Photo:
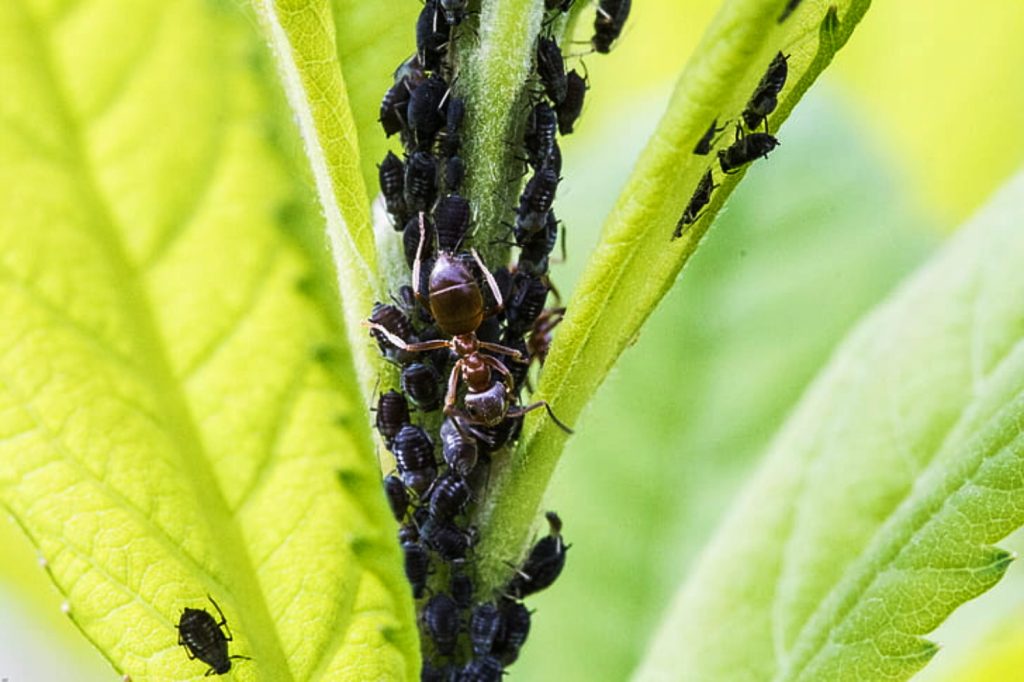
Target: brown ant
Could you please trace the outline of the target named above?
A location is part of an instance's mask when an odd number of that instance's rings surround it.
[[[514,380],[510,371],[500,360],[480,351],[486,351],[510,357],[517,362],[528,363],[529,359],[516,349],[478,339],[476,332],[485,318],[499,313],[505,304],[494,277],[484,264],[474,248],[470,252],[486,281],[496,303],[494,309],[485,312],[482,293],[475,277],[467,265],[453,254],[440,250],[430,273],[428,298],[425,302],[419,289],[421,260],[426,235],[423,214],[419,212],[421,236],[412,270],[412,286],[415,297],[429,309],[441,331],[452,338],[409,343],[374,321],[364,324],[384,336],[391,344],[406,352],[425,352],[447,348],[458,356],[449,378],[443,413],[468,423],[492,428],[504,420],[518,418],[543,406],[555,423],[568,434],[573,431],[557,419],[546,400],[523,406],[511,406],[514,395]],[[467,391],[463,399],[464,411],[456,407],[460,378],[466,385]],[[492,370],[501,374],[501,380],[494,380]]]

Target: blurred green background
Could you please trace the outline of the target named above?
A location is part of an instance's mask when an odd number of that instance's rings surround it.
[[[1024,66],[1024,16],[1018,0],[990,0],[970,5],[906,0],[876,4],[832,66],[781,130],[782,145],[768,162],[755,165],[718,219],[697,256],[594,401],[567,450],[546,503],[562,515],[572,548],[566,570],[557,587],[530,600],[535,625],[522,660],[511,669],[512,679],[627,680],[670,597],[750,467],[801,392],[847,329],[983,201],[1024,159],[1024,90],[1019,85]],[[564,140],[565,171],[556,210],[566,226],[570,258],[554,273],[563,292],[571,289],[615,197],[658,118],[677,74],[719,3],[710,1],[642,0],[635,3],[626,33],[611,57],[585,56],[592,87],[577,133]],[[113,680],[114,672],[65,619],[32,549],[7,519],[0,521],[0,542],[7,550],[0,569],[0,673],[14,681]],[[921,677],[933,680],[1006,680],[1024,660],[1024,568],[1013,565],[1003,585],[957,612],[935,636],[945,648]],[[379,30],[379,40],[358,45],[338,39],[366,153],[364,168],[372,168],[386,144],[371,121],[393,66],[411,50],[417,3],[408,0],[381,25],[379,3],[335,0],[339,15]]]

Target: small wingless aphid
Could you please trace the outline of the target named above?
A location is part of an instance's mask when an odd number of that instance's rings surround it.
[[[785,85],[788,74],[788,55],[784,55],[780,50],[774,58],[755,90],[742,113],[742,117],[750,130],[755,130],[763,121],[767,133],[767,117],[777,107],[777,97]]]
[[[720,127],[717,126],[717,118],[712,121],[706,132],[698,142],[694,148],[693,153],[697,155],[706,155],[710,153],[716,135],[726,129],[728,125],[728,121]]]
[[[695,222],[699,219],[701,210],[709,203],[712,192],[719,186],[713,183],[712,171],[709,169],[700,180],[696,189],[676,226],[675,230],[672,237],[673,240],[679,238],[686,226]]]
[[[744,134],[741,126],[737,125],[734,143],[727,148],[718,151],[718,159],[723,172],[727,174],[734,173],[743,166],[755,160],[760,157],[767,158],[768,153],[774,149],[779,143],[775,137],[767,133],[750,133]]]
[[[631,7],[631,0],[600,0],[594,24],[594,33],[591,44],[598,53],[606,54],[610,51],[612,43],[618,38],[628,17]]]
[[[178,644],[185,647],[190,660],[197,659],[210,666],[205,676],[214,674],[221,675],[227,673],[231,668],[231,659],[252,660],[248,657],[239,655],[228,655],[228,644],[233,638],[222,611],[214,599],[208,595],[210,601],[216,609],[220,617],[220,622],[216,621],[212,615],[204,609],[184,608],[177,627],[179,633]]]

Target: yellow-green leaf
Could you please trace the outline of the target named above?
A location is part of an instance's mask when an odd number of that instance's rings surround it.
[[[681,590],[637,680],[807,680],[908,679],[936,653],[936,645],[924,638],[959,605],[992,587],[1004,574],[1013,554],[992,545],[1024,523],[1024,314],[1020,304],[1024,280],[1019,264],[1024,252],[1024,175],[1019,175],[931,261],[852,333],[795,411]]]
[[[4,97],[0,99],[0,450],[0,499],[37,546],[73,620],[120,671],[135,680],[200,679],[208,668],[178,647],[176,626],[182,608],[209,608],[208,593],[222,606],[235,636],[230,651],[254,659],[234,662],[233,679],[286,681],[414,677],[418,656],[412,610],[369,438],[366,413],[344,343],[332,271],[323,256],[322,226],[263,40],[232,4],[200,0],[48,3],[14,0],[0,4]]]

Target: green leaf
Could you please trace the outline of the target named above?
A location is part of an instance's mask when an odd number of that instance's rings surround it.
[[[548,400],[563,420],[573,424],[626,346],[634,343],[641,327],[696,248],[714,216],[743,174],[715,177],[722,185],[714,194],[705,216],[674,242],[669,241],[677,221],[699,181],[716,157],[695,155],[691,152],[714,118],[736,120],[778,50],[789,52],[789,80],[770,122],[775,130],[848,37],[868,6],[867,0],[851,0],[833,5],[823,12],[817,4],[806,6],[781,25],[776,22],[780,4],[772,0],[730,0],[724,4],[681,77],[664,116],[607,221],[602,236],[577,287],[546,364],[536,397]],[[488,585],[500,585],[508,574],[507,557],[521,555],[548,482],[567,437],[551,420],[537,415],[527,421],[516,454],[492,473],[493,498],[503,503],[482,509],[481,573]]]
[[[419,661],[412,606],[368,433],[367,415],[344,347],[332,272],[323,255],[322,225],[298,157],[298,144],[261,39],[232,4],[200,1],[114,3],[84,0],[68,7],[22,1],[0,3],[5,95],[0,101],[0,461],[0,500],[35,544],[74,621],[120,672],[141,680],[200,679],[207,668],[176,645],[181,608],[209,608],[207,593],[221,604],[234,634],[230,652],[254,658],[236,662],[233,679],[284,681],[413,677]]]
[[[1024,280],[1019,267],[1024,238],[1018,227],[1024,214],[1024,175],[1019,175],[919,273],[857,328],[805,396],[681,591],[638,679],[791,680],[906,679],[928,662],[937,647],[921,637],[939,625],[954,608],[993,586],[1004,573],[1012,555],[991,545],[1024,523],[1024,343],[1024,315],[1019,306]]]
[[[330,0],[252,0],[274,52],[283,85],[301,133],[325,218],[340,291],[349,344],[363,395],[371,395],[378,380],[381,362],[379,352],[361,325],[374,302],[381,299],[381,285],[378,279],[376,249],[369,209],[369,200],[361,173],[358,139],[337,53],[334,17]]]
[[[810,95],[786,125],[786,144],[766,166],[753,169],[685,273],[685,285],[675,289],[647,323],[645,332],[589,406],[586,427],[570,441],[546,499],[565,519],[567,537],[573,546],[563,579],[529,604],[538,610],[528,647],[514,669],[525,679],[542,679],[546,670],[572,671],[572,679],[626,679],[639,660],[680,575],[713,528],[741,478],[846,330],[924,257],[930,246],[932,229],[913,215],[899,183],[887,173],[836,100]],[[593,195],[612,194],[619,177],[584,178],[592,192],[567,194],[563,212],[573,236],[603,210],[593,206]],[[631,151],[601,147],[584,157],[567,159],[567,183],[589,168],[606,169]],[[633,110],[628,116],[641,130],[661,112],[652,110],[647,117]],[[664,392],[652,401],[651,386],[664,386]],[[594,594],[601,594],[600,608],[591,608]],[[611,135],[619,124],[596,132]]]
[[[371,195],[376,194],[379,186],[377,167],[389,147],[394,146],[384,135],[378,119],[381,100],[391,83],[390,76],[398,64],[412,54],[415,48],[415,22],[421,7],[417,2],[390,2],[385,7],[378,3],[361,0],[332,0],[335,47],[343,74],[346,93],[358,136],[358,145],[363,180]]]

